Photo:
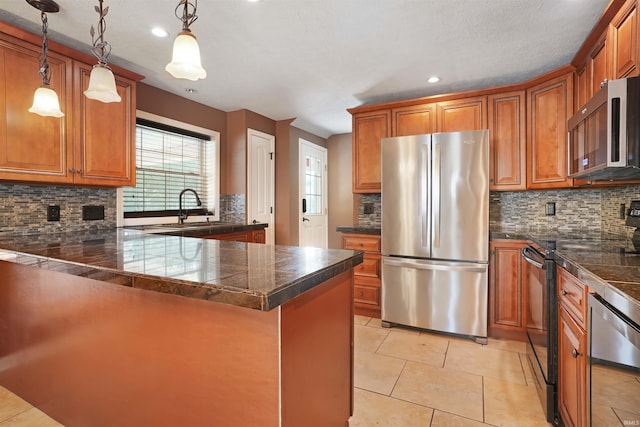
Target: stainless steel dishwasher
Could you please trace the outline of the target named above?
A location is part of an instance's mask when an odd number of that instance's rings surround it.
[[[587,374],[588,400],[587,398],[589,426],[598,427],[623,426],[640,426],[640,330],[639,319],[630,318],[597,294],[589,294],[588,299],[588,357]],[[632,315],[638,311],[631,311],[627,313]]]

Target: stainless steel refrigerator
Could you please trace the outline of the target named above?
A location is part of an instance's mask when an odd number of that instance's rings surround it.
[[[489,130],[398,137],[382,139],[382,296],[382,325],[399,324],[466,336],[486,344],[487,330],[488,256],[489,250]]]

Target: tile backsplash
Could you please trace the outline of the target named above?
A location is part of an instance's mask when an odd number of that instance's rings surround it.
[[[117,211],[116,206],[117,201],[116,189],[73,187],[38,186],[6,184],[0,184],[0,232],[8,232],[25,234],[84,231],[111,228],[116,226]],[[82,206],[95,205],[104,206],[104,220],[82,220]],[[60,205],[60,221],[47,221],[47,209],[48,205]]]
[[[570,189],[505,192],[491,192],[489,218],[491,230],[504,230],[541,232],[580,233],[587,229],[595,233],[602,232],[631,237],[635,229],[624,225],[625,220],[620,218],[621,203],[627,208],[632,200],[640,200],[640,185],[633,185],[598,189]],[[381,194],[359,194],[358,199],[358,220],[360,225],[381,225]],[[555,216],[546,215],[546,203],[555,203]],[[373,213],[365,214],[365,207],[369,210],[373,205]]]

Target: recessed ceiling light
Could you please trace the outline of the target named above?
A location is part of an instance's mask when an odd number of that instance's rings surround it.
[[[195,89],[191,88],[186,88],[185,91],[190,94],[194,94],[198,92]]]
[[[262,0],[260,0],[246,0],[249,2],[258,2]]]
[[[427,80],[429,83],[436,83],[440,81],[440,78],[436,76],[433,76],[431,77]]]
[[[168,36],[168,32],[162,28],[158,27],[154,27],[151,31],[153,35],[154,35],[157,37],[161,37],[163,38]]]

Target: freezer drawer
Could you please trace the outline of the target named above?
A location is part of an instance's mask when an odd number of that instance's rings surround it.
[[[382,274],[382,321],[444,332],[484,338],[487,338],[487,313],[488,265],[483,263],[446,262],[388,257],[383,257]]]

